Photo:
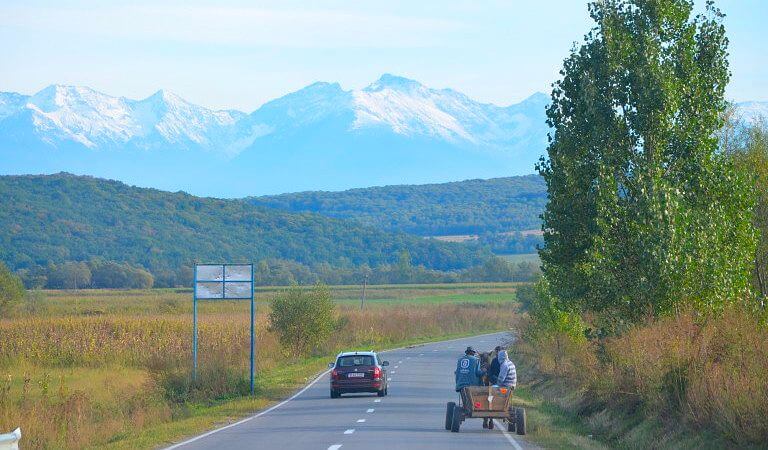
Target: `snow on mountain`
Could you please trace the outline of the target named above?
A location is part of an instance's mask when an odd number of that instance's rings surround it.
[[[430,89],[412,80],[385,74],[377,81],[362,90],[353,93],[355,118],[352,128],[358,129],[373,125],[383,125],[391,128],[393,132],[403,135],[425,135],[447,140],[464,140],[474,143],[478,143],[474,138],[462,125],[461,118],[451,114],[450,110],[439,106],[464,106],[472,101],[468,99],[464,102],[451,91],[445,90],[441,91]]]
[[[187,102],[176,95],[165,91],[159,91],[142,101],[110,96],[86,87],[52,85],[29,97],[11,93],[0,93],[0,121],[15,115],[27,114],[30,118],[32,131],[44,142],[54,146],[67,141],[75,142],[92,149],[118,148],[129,144],[141,148],[151,148],[169,145],[195,145],[205,148],[212,148],[220,143],[215,139],[227,134],[225,130],[233,127],[246,114],[235,111],[213,111]]]
[[[768,101],[751,101],[747,102],[736,103],[736,107],[741,119],[749,122],[753,122],[757,120],[768,120]]]
[[[212,150],[232,156],[246,149],[265,136],[277,137],[282,133],[298,133],[321,122],[332,120],[346,132],[357,133],[370,129],[381,129],[406,137],[420,137],[455,144],[502,149],[527,133],[540,132],[543,121],[543,105],[537,104],[537,109],[519,110],[519,105],[504,107],[479,103],[452,89],[435,90],[407,78],[386,74],[365,89],[345,92],[337,83],[316,83],[265,104],[251,114],[235,111],[216,111],[192,104],[172,93],[161,90],[141,101],[107,95],[86,87],[52,85],[29,97],[14,93],[0,93],[0,121],[15,115],[23,115],[12,125],[17,127],[29,117],[28,131],[45,143],[54,146],[71,141],[92,149],[119,149],[123,147],[150,149],[172,146],[185,148],[196,147]]]
[[[0,121],[7,117],[14,114],[23,107],[29,97],[21,94],[10,92],[0,92]]]
[[[137,100],[107,95],[86,87],[52,85],[31,96],[14,93],[0,93],[0,173],[32,173],[66,171],[110,177],[147,186],[187,190],[202,195],[241,196],[298,190],[339,189],[363,186],[408,183],[428,183],[470,178],[486,178],[533,173],[535,163],[546,151],[548,129],[544,115],[549,96],[538,92],[517,104],[502,106],[478,102],[453,89],[433,89],[411,79],[385,74],[361,90],[345,90],[337,83],[318,82],[269,102],[249,114],[231,110],[218,111],[195,105],[163,89],[144,99]],[[746,102],[737,105],[744,117],[768,116],[768,102]]]

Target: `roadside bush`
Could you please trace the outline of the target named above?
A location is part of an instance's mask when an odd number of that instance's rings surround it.
[[[269,316],[270,326],[269,330],[277,334],[284,350],[294,356],[302,356],[308,354],[322,344],[332,331],[336,323],[335,312],[335,306],[330,291],[326,286],[317,284],[314,289],[308,291],[295,286],[275,296],[271,304],[271,312]]]
[[[630,422],[652,421],[673,433],[684,429],[713,432],[734,447],[762,446],[768,439],[768,384],[765,379],[768,369],[768,330],[748,309],[735,306],[726,309],[721,316],[703,318],[693,311],[636,325],[620,335],[589,340],[579,340],[564,332],[552,331],[545,333],[524,331],[521,342],[513,348],[522,364],[543,378],[554,380],[568,392],[579,392],[579,401],[571,401],[571,406],[589,422],[601,415],[631,417]],[[623,437],[615,434],[615,427],[604,427],[593,432],[613,441]],[[659,446],[664,436],[646,436],[643,445]],[[635,440],[639,436],[624,436]]]
[[[20,278],[12,273],[10,271],[1,261],[0,263],[0,317],[7,315],[11,308],[12,308],[22,300],[24,296],[24,287]]]

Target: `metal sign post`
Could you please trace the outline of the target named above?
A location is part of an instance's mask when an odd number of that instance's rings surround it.
[[[250,300],[250,391],[252,396],[255,392],[255,304],[253,284],[253,264],[199,264],[195,266],[193,297],[193,343],[192,347],[193,359],[193,380],[197,381],[198,355],[198,335],[197,312],[197,300]]]

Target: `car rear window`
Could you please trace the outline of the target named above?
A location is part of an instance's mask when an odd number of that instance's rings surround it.
[[[337,364],[340,367],[365,366],[369,366],[374,365],[374,360],[373,356],[367,355],[351,355],[349,356],[345,356],[339,357]]]

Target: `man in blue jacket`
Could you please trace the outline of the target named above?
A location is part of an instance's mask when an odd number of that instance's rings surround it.
[[[480,360],[475,356],[476,352],[470,345],[465,351],[465,355],[458,359],[455,374],[455,388],[456,392],[460,392],[462,388],[469,386],[478,386],[482,384],[480,379],[484,373],[480,365]]]

